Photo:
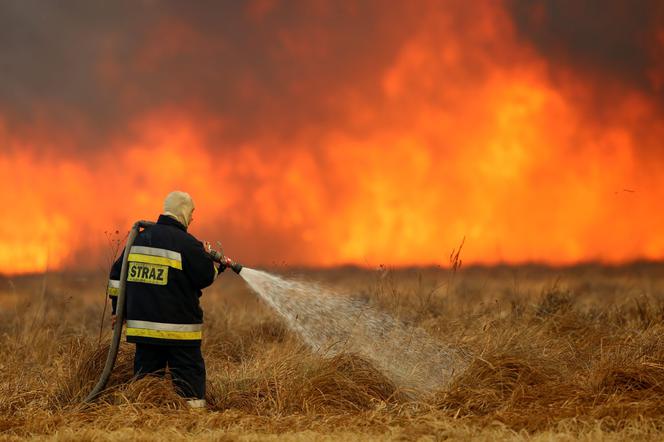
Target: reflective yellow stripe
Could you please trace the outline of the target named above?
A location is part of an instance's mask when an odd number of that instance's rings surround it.
[[[145,337],[161,339],[184,340],[202,340],[202,331],[170,331],[135,328],[128,327],[126,332],[127,336]]]
[[[129,253],[144,254],[142,255],[158,256],[173,259],[177,261],[182,261],[181,253],[177,252],[171,250],[159,248],[142,246],[132,246]]]
[[[135,328],[155,330],[172,331],[180,332],[181,331],[191,332],[192,331],[201,331],[203,326],[201,323],[193,324],[164,323],[140,320],[133,320],[129,319],[126,323],[128,328]]]
[[[177,260],[164,257],[147,255],[140,254],[134,253],[130,253],[128,257],[128,261],[145,263],[165,265],[178,269],[182,270],[182,262]]]
[[[117,297],[119,294],[120,281],[118,280],[109,279],[107,290],[107,295],[113,297]]]

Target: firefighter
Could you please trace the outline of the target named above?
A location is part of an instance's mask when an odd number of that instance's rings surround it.
[[[129,251],[126,285],[126,331],[127,341],[136,345],[134,361],[134,376],[139,378],[149,374],[163,375],[168,366],[177,393],[184,397],[191,408],[202,408],[206,406],[205,398],[206,376],[204,360],[201,351],[203,313],[199,301],[202,289],[211,285],[219,273],[225,270],[226,264],[216,265],[205,251],[209,244],[203,244],[186,231],[193,220],[194,204],[190,195],[184,192],[174,191],[165,198],[163,210],[155,225],[141,231]],[[108,287],[108,294],[112,301],[114,325],[123,254],[122,253],[111,269]]]

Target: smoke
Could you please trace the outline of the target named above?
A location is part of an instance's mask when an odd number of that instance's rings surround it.
[[[212,1],[208,2],[148,1],[91,2],[75,0],[47,4],[29,0],[3,2],[0,17],[0,39],[3,43],[0,99],[12,124],[32,125],[45,115],[55,126],[84,127],[91,133],[108,135],[126,127],[136,118],[157,109],[168,108],[191,114],[194,119],[215,119],[223,129],[224,140],[236,142],[254,139],[257,133],[290,138],[304,126],[327,126],[344,122],[345,103],[337,102],[338,97],[354,93],[376,97],[379,87],[374,81],[389,64],[405,38],[413,32],[421,19],[404,5],[396,4],[384,9],[380,2],[346,2]],[[107,148],[107,143],[93,143],[88,140],[82,147]]]
[[[610,80],[638,88],[648,93],[657,93],[661,104],[663,90],[654,77],[654,71],[660,69],[664,46],[660,36],[664,28],[664,4],[655,0],[632,2],[589,0],[585,1],[557,0],[511,0],[506,4],[521,37],[529,42],[550,61],[553,68],[560,66],[581,74],[592,76],[596,80]]]
[[[602,84],[593,98],[598,100],[610,92],[611,82],[652,93],[661,104],[664,7],[657,0],[627,3],[616,1],[507,1],[504,7],[481,4],[471,7],[465,2],[393,2],[388,6],[378,1],[328,2],[261,0],[246,2],[224,1],[196,2],[160,1],[91,2],[76,0],[52,3],[15,0],[1,3],[0,28],[3,56],[0,62],[0,103],[13,130],[29,130],[44,119],[52,126],[81,132],[73,143],[87,149],[108,148],[110,144],[98,141],[127,129],[135,119],[157,109],[170,108],[191,114],[193,119],[215,120],[227,143],[209,143],[212,149],[256,138],[256,134],[287,139],[299,135],[305,126],[313,131],[339,127],[351,131],[358,122],[350,116],[349,107],[355,100],[378,108],[392,105],[385,99],[382,78],[406,47],[421,35],[443,50],[453,41],[470,41],[477,46],[462,48],[464,58],[456,61],[473,80],[480,82],[487,69],[470,51],[482,53],[488,48],[499,49],[490,56],[492,65],[518,62],[505,49],[509,46],[481,38],[503,17],[515,26],[521,45],[532,45],[548,62],[554,77],[563,82],[586,74]]]

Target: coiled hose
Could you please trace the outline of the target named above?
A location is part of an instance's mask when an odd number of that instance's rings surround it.
[[[125,304],[126,282],[128,267],[128,256],[135,239],[141,228],[146,228],[155,224],[153,222],[145,221],[137,221],[133,226],[129,234],[124,251],[122,263],[119,288],[116,307],[116,321],[114,327],[113,334],[103,371],[97,383],[84,400],[84,404],[92,401],[103,391],[108,381],[117,358],[125,314]]]

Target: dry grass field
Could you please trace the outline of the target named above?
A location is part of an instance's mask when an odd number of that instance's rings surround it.
[[[131,382],[132,347],[124,343],[108,390],[91,406],[79,405],[101,370],[110,333],[108,312],[101,328],[105,282],[103,274],[54,274],[0,279],[0,438],[13,441],[28,438],[64,440],[418,440],[662,440],[664,432],[664,265],[643,264],[617,268],[586,266],[562,269],[523,267],[467,268],[454,273],[440,269],[385,270],[344,269],[300,272],[304,278],[324,282],[365,300],[407,323],[424,328],[437,340],[472,353],[470,365],[445,390],[417,395],[399,389],[369,363],[350,353],[330,358],[310,352],[273,311],[248,290],[241,278],[229,272],[204,293],[206,320],[204,345],[208,374],[208,411],[189,411],[165,379],[149,378]]]

